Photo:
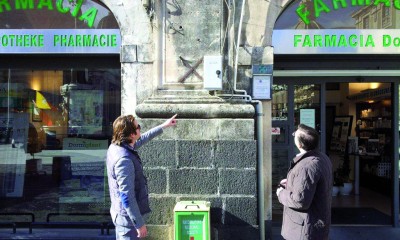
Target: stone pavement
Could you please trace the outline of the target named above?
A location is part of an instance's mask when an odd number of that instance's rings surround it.
[[[78,240],[78,239],[85,240],[95,240],[100,239],[115,240],[114,230],[110,231],[109,235],[105,234],[101,235],[100,230],[94,229],[33,229],[33,233],[29,234],[29,229],[22,229],[18,228],[16,234],[12,234],[12,230],[8,229],[0,229],[0,239],[35,239],[48,240],[63,239],[67,240],[71,239]]]
[[[0,239],[39,239],[46,240],[63,239],[67,240],[71,239],[94,240],[101,239],[113,240],[115,239],[114,230],[111,230],[109,235],[100,233],[100,230],[92,229],[94,230],[70,229],[34,229],[32,234],[29,234],[28,229],[17,229],[17,233],[13,234],[11,229],[0,229]],[[330,240],[393,240],[400,239],[400,228],[394,228],[390,226],[341,226],[335,225],[331,227]],[[284,240],[280,235],[280,228],[279,223],[273,223],[272,234],[272,240]],[[237,240],[252,240],[250,239],[241,239],[239,235]],[[150,240],[151,238],[146,238]]]
[[[330,232],[330,240],[400,240],[400,228],[396,228],[389,226],[346,226],[332,225]],[[280,234],[280,227],[273,223],[272,236],[272,240],[283,240]]]

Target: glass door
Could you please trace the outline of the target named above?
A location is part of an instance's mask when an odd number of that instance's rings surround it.
[[[286,177],[287,171],[294,156],[298,153],[298,149],[295,147],[292,135],[298,124],[303,123],[321,131],[321,84],[294,84],[290,82],[280,83],[273,84],[272,113],[272,185],[277,186],[280,180]],[[279,217],[282,212],[282,206],[278,201],[274,193],[273,196],[273,217]]]
[[[348,195],[341,193],[336,196],[332,197],[332,224],[344,224],[399,225],[399,157],[399,128],[400,124],[399,115],[400,110],[399,84],[397,80],[389,77],[371,78],[365,77],[362,83],[350,77],[338,77],[321,79],[304,77],[288,78],[283,77],[274,79],[272,105],[272,186],[275,188],[281,179],[285,178],[291,161],[297,152],[292,135],[298,124],[302,123],[312,126],[320,132],[320,150],[325,153],[332,159],[334,173],[346,162],[350,170],[347,176],[353,186],[353,191]],[[274,193],[272,205],[273,221],[279,221],[282,213],[282,206],[278,201]],[[390,170],[384,171],[385,167],[390,166]],[[342,140],[346,140],[347,144],[341,144]],[[354,147],[352,141],[357,143]]]

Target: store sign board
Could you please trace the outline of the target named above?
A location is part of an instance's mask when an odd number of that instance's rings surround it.
[[[291,30],[274,30],[272,40],[275,54],[400,54],[400,30],[392,29],[331,29],[309,30]]]
[[[72,17],[76,18],[81,21],[85,22],[89,27],[93,27],[96,18],[99,11],[96,7],[87,7],[88,3],[84,0],[66,1],[62,0],[58,0],[54,3],[53,1],[45,0],[34,1],[32,0],[17,0],[13,1],[7,0],[0,0],[0,13],[13,11],[14,10],[42,10],[57,11],[62,14],[70,13]]]
[[[2,29],[0,36],[0,54],[81,54],[79,53],[86,54],[94,53],[101,54],[119,54],[120,52],[121,38],[119,29]]]
[[[400,0],[293,0],[286,8],[275,22],[273,34],[273,44],[276,54],[399,54],[400,50],[400,33],[398,24],[400,17]]]
[[[392,5],[395,10],[400,10],[400,0],[373,0],[375,1],[369,0],[332,0],[302,0],[296,10],[298,16],[306,25],[310,24],[312,20],[317,20],[323,13],[327,14],[331,12],[332,10],[335,11],[352,7],[367,7],[372,5],[372,4],[376,7],[385,7],[390,8]]]

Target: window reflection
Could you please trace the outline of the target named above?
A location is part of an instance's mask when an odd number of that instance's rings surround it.
[[[294,111],[295,117],[294,121],[296,126],[301,123],[306,124],[314,128],[318,131],[320,130],[320,85],[311,84],[309,85],[294,85]]]
[[[112,123],[115,118],[120,115],[121,103],[120,69],[82,69],[40,70],[2,69],[0,73],[0,206],[1,212],[34,212],[36,221],[46,221],[47,214],[57,212],[108,212],[105,181],[105,156],[112,134]]]
[[[272,120],[287,120],[287,112],[288,114],[287,107],[288,100],[287,98],[288,94],[287,85],[279,85],[275,84],[273,85],[272,110]]]

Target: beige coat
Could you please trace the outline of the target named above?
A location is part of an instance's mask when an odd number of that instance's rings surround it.
[[[283,222],[281,235],[288,240],[301,240],[305,239],[320,240],[328,239],[330,223],[331,223],[331,196],[333,181],[331,160],[324,154],[318,151],[309,151],[295,157],[287,176],[287,183],[286,188],[279,193],[278,200],[284,205]]]

